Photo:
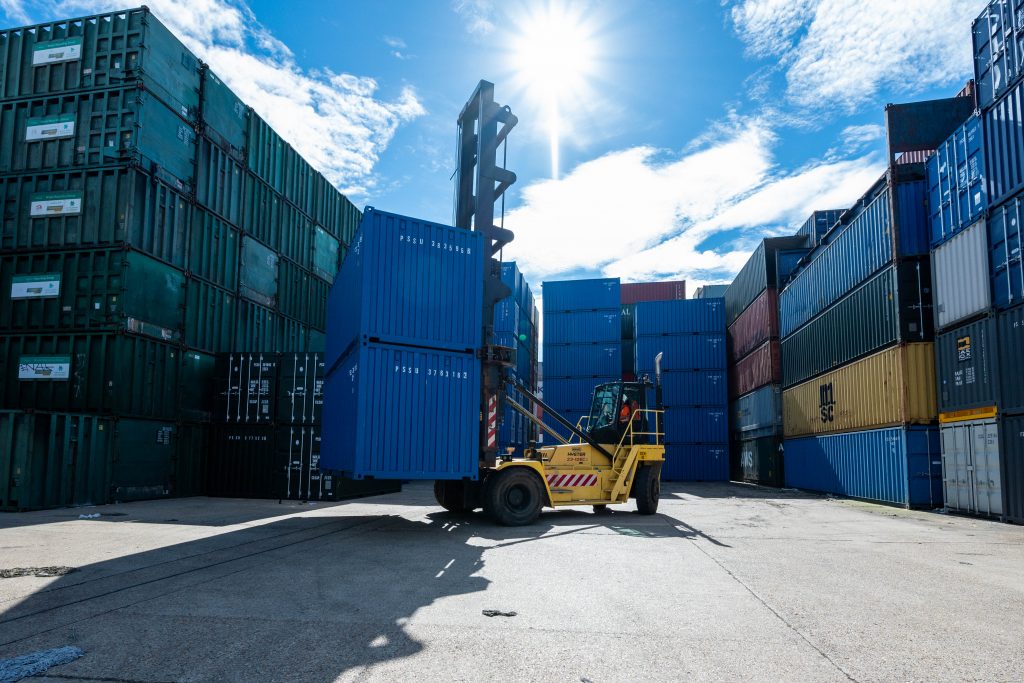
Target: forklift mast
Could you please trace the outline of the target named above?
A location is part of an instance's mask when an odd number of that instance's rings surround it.
[[[484,263],[483,302],[483,321],[480,356],[482,364],[481,401],[480,458],[484,467],[494,467],[498,455],[497,432],[505,404],[504,373],[515,364],[515,349],[494,344],[494,307],[512,292],[501,280],[501,262],[495,257],[514,237],[513,233],[494,224],[495,204],[516,180],[516,174],[497,165],[497,152],[518,120],[509,107],[494,102],[494,84],[481,80],[458,117],[458,163],[456,173],[455,227],[479,231],[485,235]]]

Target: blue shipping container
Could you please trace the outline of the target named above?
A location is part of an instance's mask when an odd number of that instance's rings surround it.
[[[798,249],[796,250],[781,250],[776,253],[776,272],[777,278],[774,287],[780,289],[785,286],[792,275],[797,269],[800,261],[810,253],[811,249]]]
[[[613,310],[578,311],[566,312],[544,312],[544,334],[545,342],[551,344],[597,342],[618,342],[621,338],[621,309],[617,307]]]
[[[509,297],[515,302],[521,306],[524,302],[525,296],[524,291],[525,281],[522,274],[519,270],[516,261],[502,263],[501,268],[501,277],[502,281],[511,291]]]
[[[927,180],[929,191],[930,229],[930,242],[933,249],[982,217],[987,207],[987,186],[985,174],[984,145],[981,120],[977,115],[973,115],[946,140],[927,161]]]
[[[612,342],[563,345],[544,344],[544,378],[581,377],[621,377],[621,343]]]
[[[363,342],[337,366],[328,368],[324,389],[321,468],[340,471],[350,478],[407,479],[477,479],[479,450],[480,365],[473,354],[395,346]]]
[[[814,211],[797,232],[796,235],[806,235],[809,239],[809,246],[814,247],[836,222],[844,211],[840,209],[833,210],[824,210]]]
[[[666,404],[664,416],[664,441],[678,443],[728,443],[728,409],[726,405],[711,407],[672,406]]]
[[[797,272],[779,295],[781,337],[787,336],[830,306],[889,263],[894,258],[892,232],[895,228],[899,233],[900,256],[928,254],[926,202],[926,184],[923,180],[896,184],[897,222],[893,224],[890,206],[890,189],[883,179],[852,209],[843,215],[842,224],[828,236],[826,243],[812,253],[810,262]]]
[[[502,334],[510,335],[513,339],[518,339],[520,323],[520,307],[511,296],[500,301],[495,305],[494,314],[494,329],[495,335]]]
[[[477,349],[482,341],[483,271],[483,237],[481,233],[432,223],[368,208],[328,296],[327,345],[327,366],[332,365],[359,342],[370,340],[452,350]]]
[[[988,186],[988,201],[990,206],[995,206],[1024,189],[1024,80],[984,112],[985,163]]]
[[[731,406],[731,427],[737,438],[745,440],[771,436],[782,433],[782,394],[780,385],[767,385],[737,399]]]
[[[984,110],[1010,86],[1024,75],[1024,0],[992,0],[972,25],[974,66],[979,106]]]
[[[702,369],[726,369],[726,336],[723,332],[713,334],[700,334],[649,336],[638,337],[636,341],[636,364],[638,373],[654,374],[654,357],[659,353],[664,353],[661,366],[663,371]]]
[[[1010,200],[990,211],[988,225],[991,250],[991,268],[993,303],[1000,308],[1009,308],[1024,301],[1024,267],[1021,250],[1024,243],[1022,232],[1024,225],[1024,191]]]
[[[589,415],[589,406],[587,410],[574,410],[558,411],[561,416],[574,426],[579,425],[581,420]],[[544,418],[544,423],[567,440],[573,440],[579,444],[579,439],[573,436],[568,430],[551,418]],[[550,434],[544,434],[544,442],[546,445],[557,444],[557,440],[553,438]],[[587,421],[583,420],[584,424]]]
[[[941,507],[943,503],[943,488],[940,453],[939,431],[937,427],[916,426],[904,428],[891,428],[785,440],[785,478],[787,486],[912,507]]]
[[[726,404],[728,400],[728,387],[726,371],[722,370],[689,370],[663,372],[662,377],[663,398],[665,405],[680,406],[684,405],[701,406],[721,406]]]
[[[636,304],[636,336],[653,335],[707,333],[725,333],[726,327],[724,302],[719,298],[668,301],[640,302]]]
[[[662,481],[674,482],[683,481],[729,481],[729,447],[725,444],[666,444],[665,461],[662,466],[661,477]]]
[[[621,378],[614,376],[582,378],[546,378],[544,382],[544,402],[559,413],[569,410],[580,412],[589,411],[592,403],[593,390],[599,384],[616,381]]]
[[[620,303],[620,282],[618,278],[595,279],[544,282],[542,291],[543,297],[543,309],[545,313],[561,311],[580,310],[619,309]]]

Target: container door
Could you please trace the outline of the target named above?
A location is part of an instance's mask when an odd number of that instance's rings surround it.
[[[991,515],[998,515],[1002,513],[1001,482],[999,460],[999,441],[998,426],[994,421],[972,424],[970,436],[974,483],[975,512]]]

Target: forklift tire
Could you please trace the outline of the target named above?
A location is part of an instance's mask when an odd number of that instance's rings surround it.
[[[490,474],[484,486],[483,501],[484,510],[498,523],[505,526],[522,526],[531,524],[538,518],[544,503],[544,490],[538,477],[533,471],[523,467],[513,467]]]
[[[636,500],[638,513],[642,515],[651,515],[657,512],[660,495],[660,465],[644,465],[637,468],[633,489],[634,495]]]
[[[593,506],[593,510],[595,514],[610,514],[611,511],[607,504],[599,504]]]
[[[446,510],[452,513],[461,514],[472,512],[472,508],[466,504],[465,485],[463,481],[446,481],[438,480],[434,482],[434,493],[437,503]]]

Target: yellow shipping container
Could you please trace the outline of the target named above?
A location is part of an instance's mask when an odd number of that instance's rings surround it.
[[[787,437],[877,428],[908,423],[931,423],[937,419],[937,407],[933,343],[916,343],[890,348],[783,391],[784,433]]]

